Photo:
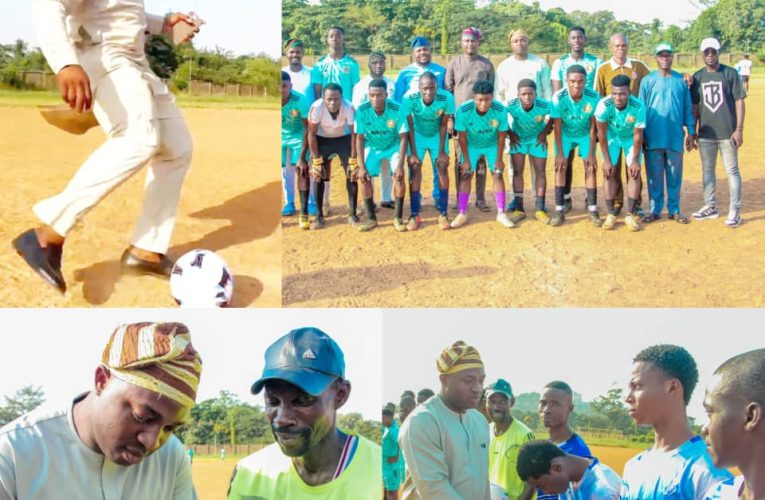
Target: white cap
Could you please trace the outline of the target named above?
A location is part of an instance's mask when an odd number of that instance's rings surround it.
[[[706,38],[701,42],[700,49],[702,53],[707,49],[712,48],[719,52],[721,48],[720,42],[715,38],[709,37],[711,38]]]

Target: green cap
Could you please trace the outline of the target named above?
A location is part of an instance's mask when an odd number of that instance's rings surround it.
[[[674,52],[672,47],[669,43],[665,42],[661,42],[656,46],[655,51],[655,55],[657,55],[661,52],[666,51],[670,53],[671,54]]]
[[[499,393],[504,394],[508,399],[513,397],[512,389],[510,383],[505,380],[500,378],[494,383],[490,385],[486,392],[486,397],[489,398],[494,394]]]

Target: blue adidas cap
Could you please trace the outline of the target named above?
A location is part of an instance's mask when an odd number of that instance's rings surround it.
[[[270,380],[283,380],[299,387],[307,393],[315,396],[321,394],[335,379],[344,378],[345,365],[343,352],[334,340],[329,337],[325,332],[313,327],[308,327],[293,330],[276,341],[265,352],[265,366],[261,377],[251,386],[251,393],[258,394],[262,389],[266,382]]]

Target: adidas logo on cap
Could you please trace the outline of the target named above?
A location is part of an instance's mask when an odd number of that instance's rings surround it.
[[[313,351],[309,348],[302,354],[302,358],[305,359],[316,359],[316,357]]]

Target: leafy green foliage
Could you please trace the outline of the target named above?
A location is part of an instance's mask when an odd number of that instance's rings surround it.
[[[0,408],[0,427],[8,423],[22,415],[36,408],[45,401],[44,391],[39,387],[29,385],[23,387],[15,392],[12,396],[4,396],[4,403]]]

